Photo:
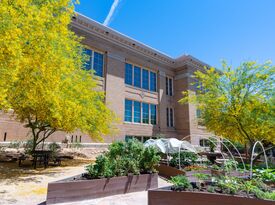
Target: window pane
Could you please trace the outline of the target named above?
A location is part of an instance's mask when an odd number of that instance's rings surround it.
[[[134,86],[139,87],[141,87],[141,68],[136,66],[134,66]]]
[[[95,71],[95,75],[102,77],[103,77],[103,54],[96,52],[94,52],[94,61],[93,68]]]
[[[143,103],[142,106],[142,122],[148,124],[149,124],[149,104],[145,103]]]
[[[125,66],[125,83],[129,85],[132,85],[133,77],[133,69],[131,64],[126,63]]]
[[[152,72],[150,72],[150,90],[152,91],[156,91],[156,86],[157,88],[156,81],[156,73]]]
[[[173,84],[172,86],[172,80],[173,79],[169,78],[169,95],[172,96],[173,94],[173,88],[172,90],[173,86],[172,88]]]
[[[173,114],[173,110],[174,109],[170,108],[170,126],[173,127],[174,127],[174,121]]]
[[[149,90],[149,71],[145,69],[143,69],[142,72],[142,88],[145,89]]]
[[[166,77],[166,95],[170,94],[168,92],[169,90],[168,77]]]
[[[130,100],[125,99],[125,108],[124,121],[128,122],[132,122],[132,101]]]
[[[157,117],[156,105],[152,105],[151,103],[150,107],[151,111],[150,109],[151,113],[151,124],[155,125],[157,120],[156,121]]]
[[[141,121],[141,103],[140,102],[134,101],[134,122],[140,123]]]
[[[166,111],[166,117],[167,127],[170,127],[169,118],[169,108],[167,108]]]
[[[91,70],[91,66],[92,56],[92,50],[88,49],[87,50],[85,47],[84,52],[88,57],[87,56],[87,61],[85,62],[84,69],[87,70]]]

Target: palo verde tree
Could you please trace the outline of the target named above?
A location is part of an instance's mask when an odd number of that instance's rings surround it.
[[[40,142],[41,142],[57,131],[73,132],[79,130],[90,135],[94,139],[102,139],[102,135],[110,134],[113,114],[107,107],[104,102],[105,98],[103,92],[98,91],[94,78],[93,73],[82,69],[86,59],[83,51],[83,47],[80,42],[82,40],[74,34],[68,27],[74,12],[74,3],[70,0],[2,0],[0,3],[0,63],[1,104],[3,110],[13,109],[15,117],[27,127],[31,129],[33,140],[33,151]]]
[[[252,146],[257,140],[275,144],[275,91],[274,87],[275,83],[275,67],[269,62],[259,65],[254,62],[247,62],[242,64],[238,68],[233,68],[225,63],[223,63],[223,70],[220,72],[213,68],[207,69],[203,72],[199,71],[195,72],[194,77],[200,82],[196,94],[190,90],[183,92],[184,97],[179,101],[182,103],[190,102],[195,104],[201,112],[201,119],[208,130],[213,132],[218,135],[228,139]]]

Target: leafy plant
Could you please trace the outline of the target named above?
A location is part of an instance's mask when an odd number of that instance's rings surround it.
[[[224,171],[229,172],[233,171],[238,165],[238,162],[234,160],[227,160],[229,161],[225,161],[223,167],[224,165]]]
[[[187,166],[183,169],[186,171],[198,171],[207,169],[207,167],[205,166],[193,165],[189,165],[191,166]]]
[[[157,154],[157,150],[155,148],[151,147],[146,147],[143,154],[140,162],[141,168],[144,172],[156,172],[156,171],[155,167],[157,166],[160,160],[160,156]]]
[[[209,137],[209,144],[210,152],[214,152],[217,146],[217,139],[213,137]]]
[[[196,177],[198,180],[203,181],[208,180],[211,176],[209,174],[197,173],[192,176]]]
[[[190,182],[189,181],[186,176],[182,175],[176,175],[178,176],[171,177],[170,183],[174,184],[173,185],[172,189],[176,191],[179,191],[191,189],[191,187],[192,187]]]
[[[241,186],[241,185],[238,180],[237,178],[231,177],[223,177],[219,179],[217,183],[217,186],[220,187],[223,192],[223,193],[230,194],[235,194],[240,190]]]
[[[189,166],[194,164],[198,158],[197,154],[190,152],[181,152],[180,155],[180,164],[183,166]],[[170,166],[177,167],[179,163],[179,155],[180,154],[176,153],[172,155],[172,159],[170,161]]]
[[[252,171],[254,172],[253,173],[254,177],[262,179],[264,181],[271,182],[275,182],[275,169],[256,169]]]
[[[150,147],[145,148],[142,143],[135,139],[126,142],[122,141],[117,141],[113,143],[109,146],[109,151],[101,156],[97,157],[95,164],[92,164],[87,167],[88,174],[93,178],[108,177],[119,176],[123,176],[131,174],[150,173],[155,172],[155,166],[159,163],[160,157],[157,152],[154,148]]]
[[[208,192],[213,193],[215,192],[215,187],[213,186],[208,186],[207,189]]]
[[[214,164],[215,165],[212,165],[211,169],[217,171],[221,170],[221,169],[218,165]]]

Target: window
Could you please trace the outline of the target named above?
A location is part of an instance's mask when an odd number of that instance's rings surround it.
[[[149,90],[149,71],[145,69],[142,69],[142,88],[148,90]]]
[[[141,103],[136,101],[134,101],[134,122],[139,123],[141,122]]]
[[[128,122],[132,122],[132,101],[130,100],[125,99],[125,114],[124,121]]]
[[[173,96],[173,79],[169,77],[166,77],[166,95]]]
[[[166,111],[167,125],[167,127],[174,127],[174,109],[172,108],[167,108]]]
[[[148,70],[149,69],[142,68],[139,66],[134,65],[127,63],[125,63],[125,84],[130,85],[144,89],[156,92],[157,90],[157,77],[156,73]]]
[[[197,118],[201,118],[201,110],[200,109],[196,109],[196,116]]]
[[[85,54],[89,56],[87,61],[85,63],[85,70],[93,70],[95,71],[95,75],[98,76],[103,77],[103,72],[104,58],[103,54],[100,53],[89,49],[85,49],[84,52]]]
[[[151,124],[156,125],[157,119],[156,120],[157,116],[156,105],[151,104],[150,108],[151,106]]]
[[[139,87],[141,87],[141,68],[137,66],[134,66],[134,86]]]
[[[152,72],[150,72],[150,91],[152,91],[156,92],[157,84],[156,77],[156,73]]]
[[[142,103],[142,122],[146,124],[149,124],[149,104],[145,103]]]
[[[133,81],[133,68],[131,64],[126,63],[125,66],[125,84],[132,85]]]
[[[153,104],[143,103],[136,101],[125,99],[125,103],[124,120],[126,122],[133,122],[137,123],[150,124],[148,123],[155,125],[157,122],[157,114],[156,105]]]

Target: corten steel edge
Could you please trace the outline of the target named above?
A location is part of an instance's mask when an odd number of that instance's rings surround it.
[[[220,194],[211,193],[193,192],[189,192],[185,191],[181,192],[173,191],[168,188],[165,189],[161,188],[161,189],[148,190],[148,205],[221,205],[219,204],[226,205],[274,205],[275,203],[274,201],[263,200],[252,198],[248,198],[239,196],[235,196]]]
[[[92,199],[114,195],[147,190],[159,187],[158,186],[158,174],[144,174],[138,175],[127,176],[108,178],[89,180],[77,180],[73,181],[73,177],[59,181],[50,183],[48,184],[48,188],[46,204],[52,204],[66,202],[78,201]],[[74,178],[79,177],[78,175]]]

